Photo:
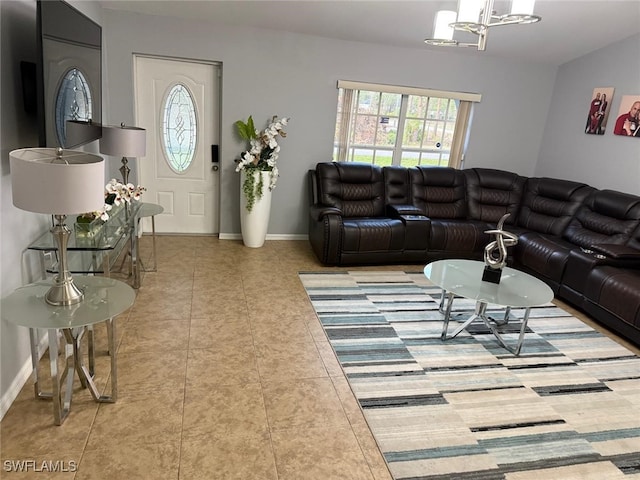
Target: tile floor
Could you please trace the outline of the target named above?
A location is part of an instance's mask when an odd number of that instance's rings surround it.
[[[134,306],[117,320],[119,398],[116,404],[96,404],[77,381],[70,415],[61,427],[54,426],[50,402],[34,399],[31,382],[27,383],[0,424],[2,478],[120,479],[363,480],[391,479],[390,475],[296,274],[300,271],[322,270],[306,241],[270,241],[262,249],[246,249],[241,242],[205,237],[159,236],[158,241],[158,270],[144,275]],[[38,472],[8,473],[7,465],[19,460],[33,460],[38,469],[57,461],[67,472]],[[104,330],[98,329],[97,381],[104,387],[107,383],[108,361]],[[142,238],[143,257],[149,264],[150,238]],[[403,268],[376,266],[374,270]]]

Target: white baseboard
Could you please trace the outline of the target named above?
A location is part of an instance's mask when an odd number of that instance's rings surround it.
[[[266,236],[266,240],[283,240],[304,241],[308,240],[308,234],[269,234]]]
[[[267,234],[266,240],[289,240],[304,241],[308,240],[308,234]],[[219,233],[218,238],[221,240],[242,240],[242,235],[239,233]]]
[[[32,375],[33,370],[31,358],[30,354],[11,384],[0,400],[0,420],[2,419],[24,386],[26,382],[30,380]],[[48,347],[48,338],[46,334],[39,341],[38,349],[39,353],[38,358],[42,357]]]
[[[218,238],[221,240],[241,240],[242,238],[241,234],[237,233],[219,233]]]

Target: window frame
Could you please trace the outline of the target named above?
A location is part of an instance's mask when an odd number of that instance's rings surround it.
[[[161,142],[163,156],[169,168],[175,173],[179,175],[185,175],[192,166],[196,155],[200,140],[198,133],[198,128],[200,120],[194,95],[189,86],[182,82],[175,82],[168,86],[163,97],[162,106],[160,110],[160,119],[159,119]],[[189,117],[189,128],[187,131],[191,140],[189,143],[191,147],[188,160],[181,169],[174,165],[176,155],[172,150],[176,146],[170,143],[171,133],[176,127],[169,124],[170,116],[173,107],[178,108],[172,101],[175,96],[181,93],[174,93],[177,89],[181,89],[188,100],[190,109],[186,112]]]
[[[393,147],[377,145],[375,139],[372,148],[372,163],[375,163],[377,151],[390,151],[392,155],[392,165],[402,165],[402,153],[412,149],[402,146],[402,141],[404,134],[404,129],[407,119],[408,102],[409,96],[416,96],[443,99],[449,101],[456,101],[457,111],[447,166],[457,168],[462,168],[473,110],[473,105],[481,101],[481,95],[476,93],[447,91],[415,87],[398,86],[342,80],[338,80],[337,88],[342,90],[342,98],[338,95],[339,104],[336,119],[336,130],[334,134],[334,143],[333,156],[335,161],[353,161],[353,148],[354,118],[361,116],[356,114],[357,102],[361,91],[382,93],[401,94],[401,100],[395,144]],[[420,147],[414,149],[421,154],[428,153],[429,149],[423,148],[424,134],[424,129]],[[380,114],[380,106],[378,106],[377,118],[382,118]],[[426,111],[423,121],[428,120]],[[446,128],[446,120],[442,128]],[[348,157],[351,150],[351,158]],[[348,128],[343,127],[348,124]]]

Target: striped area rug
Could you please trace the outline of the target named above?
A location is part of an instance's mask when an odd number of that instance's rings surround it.
[[[551,303],[532,309],[521,355],[516,357],[498,345],[496,339],[485,327],[475,326],[446,342],[441,342],[442,316],[438,310],[441,291],[428,282],[421,272],[345,271],[341,272],[306,272],[299,275],[395,480],[442,479],[471,480],[612,479],[640,479],[640,358]],[[504,337],[513,342],[519,330],[523,310],[513,310]],[[474,303],[456,298],[453,312],[463,318],[473,310]]]

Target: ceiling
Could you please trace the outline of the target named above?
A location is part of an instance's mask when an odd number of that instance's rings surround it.
[[[438,9],[456,9],[457,1],[351,0],[332,1],[326,0],[198,0],[103,0],[99,3],[106,8],[155,15],[197,19],[217,24],[271,29],[338,39],[428,50],[443,50],[474,55],[488,55],[558,65],[640,32],[640,0],[537,0],[534,13],[542,17],[542,21],[533,25],[503,26],[489,29],[486,53],[474,49],[426,46],[422,40],[432,35],[434,15]],[[510,1],[496,0],[493,8],[499,14],[508,13]]]

